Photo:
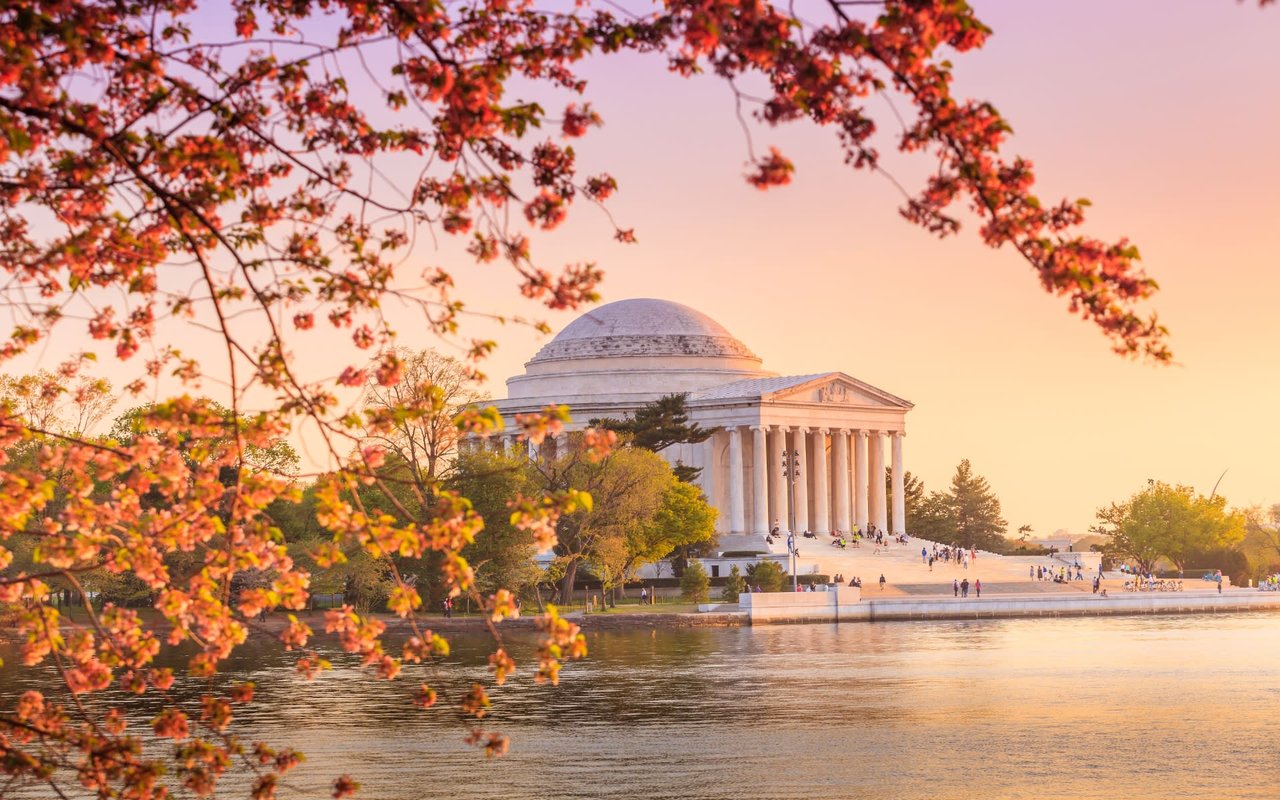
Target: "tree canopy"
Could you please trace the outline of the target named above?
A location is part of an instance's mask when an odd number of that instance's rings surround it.
[[[1189,560],[1209,551],[1238,543],[1246,536],[1245,514],[1227,509],[1226,499],[1219,495],[1205,496],[1197,494],[1192,487],[1155,482],[1125,501],[1108,505],[1097,512],[1098,524],[1090,529],[1109,538],[1107,549],[1121,558],[1132,562],[1144,571],[1152,571],[1159,557],[1166,558],[1180,569],[1190,566]]]
[[[586,563],[609,591],[618,588],[642,566],[669,556],[675,548],[709,540],[714,534],[715,513],[695,486],[679,481],[663,457],[642,448],[621,447],[598,459],[584,446],[581,436],[573,433],[568,453],[532,465],[545,491],[571,486],[591,494],[592,504],[559,517],[556,551],[562,574],[560,597],[570,597],[580,565]]]
[[[918,500],[915,508],[907,507],[907,517],[911,534],[946,544],[956,543],[967,548],[976,547],[1002,553],[1008,546],[1005,537],[1007,523],[1001,516],[1000,501],[985,478],[974,474],[969,459],[964,459],[958,465],[947,492],[931,492],[928,496]],[[912,493],[907,491],[907,499],[912,500]]]

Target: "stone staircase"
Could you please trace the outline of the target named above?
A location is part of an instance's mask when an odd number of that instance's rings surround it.
[[[970,561],[968,568],[954,562],[936,561],[931,569],[921,557],[921,548],[932,554],[934,542],[912,537],[906,545],[894,543],[878,547],[865,541],[858,547],[839,548],[832,546],[830,537],[817,539],[801,538],[798,543],[797,574],[841,575],[846,581],[854,576],[861,577],[866,595],[879,594],[878,581],[882,573],[886,579],[886,595],[951,594],[952,580],[979,579],[983,582],[983,594],[1044,593],[1090,591],[1093,574],[1086,571],[1086,580],[1060,584],[1032,579],[1030,573],[1036,565],[1055,570],[1065,565],[1051,556],[1005,556],[980,550],[976,559]],[[721,536],[720,551],[728,553],[751,552],[767,552],[790,572],[790,560],[787,555],[785,539],[767,545],[762,536],[734,536]]]

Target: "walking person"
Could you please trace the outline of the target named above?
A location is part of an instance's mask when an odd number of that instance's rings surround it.
[[[959,597],[960,587],[959,581],[953,578],[953,593],[955,597]]]
[[[882,573],[879,579],[879,586],[881,591],[883,591],[886,583],[886,579],[883,573]]]
[[[961,598],[963,599],[967,598],[970,586],[969,581],[967,578],[963,579],[960,585],[961,591]]]
[[[980,599],[981,593],[981,584],[980,579],[975,579],[974,586],[976,597]]]

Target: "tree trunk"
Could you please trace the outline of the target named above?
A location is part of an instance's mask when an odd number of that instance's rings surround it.
[[[571,606],[578,562],[577,560],[573,560],[567,565],[564,577],[562,579],[560,587],[560,593],[561,601],[566,607]]]

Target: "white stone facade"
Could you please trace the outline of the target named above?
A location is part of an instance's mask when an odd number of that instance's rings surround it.
[[[870,522],[887,531],[889,518],[883,474],[891,465],[894,533],[902,529],[905,417],[913,404],[838,371],[785,377],[763,369],[760,359],[714,320],[687,306],[665,300],[633,299],[606,304],[579,317],[527,362],[525,374],[507,380],[509,397],[496,403],[510,432],[516,430],[513,416],[561,403],[569,405],[575,422],[568,430],[581,430],[591,418],[624,416],[667,394],[686,393],[690,420],[719,431],[703,444],[672,446],[662,453],[670,461],[702,468],[700,487],[719,512],[717,528],[724,551],[753,545],[776,524],[782,529],[811,530],[821,534],[867,527]],[[515,435],[506,435],[502,445],[516,447]]]

